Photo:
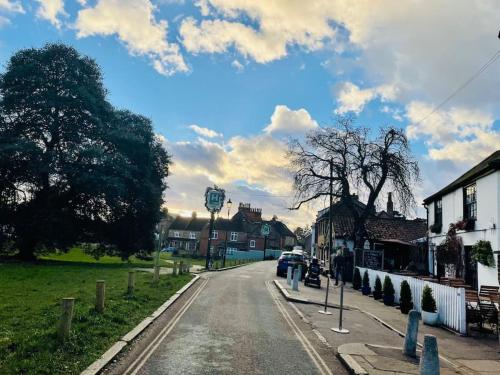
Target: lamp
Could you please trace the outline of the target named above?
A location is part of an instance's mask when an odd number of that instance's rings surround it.
[[[229,220],[230,210],[232,206],[232,202],[230,198],[229,198],[227,202],[228,214],[228,218]]]

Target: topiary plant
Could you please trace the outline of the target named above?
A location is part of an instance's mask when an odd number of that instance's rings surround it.
[[[437,309],[435,300],[432,293],[432,289],[427,285],[425,285],[422,295],[422,301],[421,306],[422,304],[422,310],[428,312],[435,313]]]
[[[382,298],[382,284],[380,279],[378,275],[377,275],[375,280],[375,284],[373,294],[374,299],[377,300],[381,298]]]
[[[353,289],[358,290],[361,288],[361,277],[360,273],[359,268],[356,267],[354,271],[353,279],[352,281]]]
[[[400,309],[402,313],[407,314],[408,314],[411,309],[413,308],[412,295],[409,283],[405,280],[404,279],[401,283],[400,298]]]
[[[367,270],[365,270],[362,281],[362,291],[363,295],[368,295],[371,293],[371,289],[369,281],[369,275]]]
[[[383,296],[384,304],[388,305],[389,306],[393,305],[394,301],[394,295],[395,291],[393,286],[392,281],[389,276],[385,276],[383,286]]]

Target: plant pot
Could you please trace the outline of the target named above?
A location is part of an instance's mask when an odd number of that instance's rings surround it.
[[[439,314],[436,312],[432,312],[422,311],[422,319],[424,324],[432,326],[436,326],[438,323]]]
[[[365,295],[369,295],[371,292],[371,287],[368,286],[368,287],[363,286],[362,289],[362,294]]]
[[[392,306],[394,303],[394,295],[384,295],[383,297],[383,301],[385,305],[390,306]]]
[[[376,300],[378,300],[382,298],[382,292],[378,292],[374,291],[373,294],[373,298]]]
[[[411,303],[408,305],[400,304],[400,311],[404,314],[408,314],[413,308],[413,303]]]

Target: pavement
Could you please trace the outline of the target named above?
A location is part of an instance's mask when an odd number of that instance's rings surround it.
[[[340,288],[331,287],[328,300],[331,307],[327,308],[333,315],[323,315],[318,313],[325,298],[327,280],[323,277],[321,289],[306,287],[301,282],[298,292],[291,290],[285,279],[279,278],[277,282],[279,289],[290,296],[290,301],[294,301],[306,320],[311,321],[313,328],[320,332],[343,360],[347,358],[351,360],[358,372],[348,365],[352,373],[372,374],[418,373],[418,360],[412,360],[402,355],[403,338],[406,331],[407,316],[394,307],[387,307],[383,303],[366,296],[346,285],[344,289],[344,305],[350,308],[343,312],[343,328],[347,328],[351,333],[344,335],[335,333],[330,329],[339,326],[339,316]],[[418,340],[422,344],[424,334],[431,334],[437,337],[439,347],[441,374],[500,374],[500,350],[498,339],[493,335],[485,335],[473,337],[465,337],[438,327],[432,327],[420,324]]]
[[[167,311],[165,315],[136,341],[105,373],[110,375],[121,374],[319,374],[329,374],[348,375],[347,371],[335,354],[334,349],[325,343],[324,338],[312,329],[310,324],[304,321],[293,306],[283,298],[272,282],[275,276],[275,260],[255,263],[221,272],[202,273],[197,284]]]

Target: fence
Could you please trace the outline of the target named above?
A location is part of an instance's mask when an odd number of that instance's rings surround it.
[[[226,259],[237,260],[241,260],[245,259],[250,260],[262,260],[264,255],[262,250],[250,250],[248,251],[234,251],[226,253]],[[266,250],[266,257],[273,256],[276,260],[281,254],[281,250],[272,250],[268,249],[270,250]]]
[[[435,299],[439,315],[439,321],[444,325],[462,334],[466,334],[466,317],[465,288],[456,288],[422,280],[407,276],[397,275],[361,267],[357,267],[360,271],[362,277],[366,269],[368,272],[370,285],[373,290],[377,274],[383,284],[385,276],[389,276],[393,284],[395,291],[395,302],[399,304],[400,294],[400,286],[402,281],[405,280],[409,283],[412,294],[412,298],[415,310],[421,311],[421,302],[424,285],[428,285],[431,288]]]

